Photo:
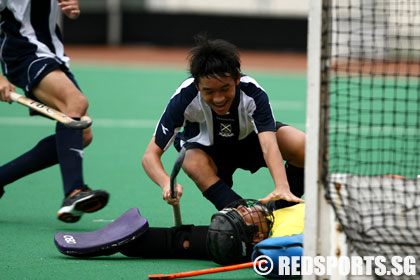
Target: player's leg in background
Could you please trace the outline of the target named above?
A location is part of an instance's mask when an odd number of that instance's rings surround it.
[[[65,197],[71,197],[63,202],[63,206],[59,211],[59,218],[64,221],[73,222],[77,221],[83,212],[92,212],[100,209],[105,206],[108,200],[108,193],[101,191],[95,191],[91,192],[84,183],[82,166],[83,156],[83,148],[91,143],[92,139],[92,133],[90,128],[83,130],[84,131],[70,129],[59,123],[56,124],[56,134],[49,136],[42,140],[31,150],[14,160],[0,167],[0,196],[4,186],[22,177],[53,165],[60,162],[63,181]],[[88,102],[78,88],[76,83],[70,72],[66,74],[60,70],[54,70],[46,75],[36,87],[32,91],[37,99],[51,107],[59,110],[66,114],[76,118],[79,118],[87,113]]]
[[[86,98],[71,80],[67,76],[62,70],[55,70],[46,75],[42,81],[33,90],[34,95],[42,102],[51,107],[59,110],[65,114],[75,118],[79,118],[87,113],[88,103]],[[56,144],[57,154],[63,179],[65,197],[76,189],[84,189],[82,165],[83,157],[83,135],[82,131],[69,129],[57,122],[56,129]],[[87,129],[86,137],[89,137],[84,141],[90,144],[92,135],[91,130]]]
[[[61,208],[58,213],[59,219],[66,222],[75,222],[79,220],[83,212],[94,212],[104,207],[108,200],[108,194],[103,191],[92,191],[85,185],[83,177],[83,148],[84,144],[88,145],[92,140],[92,133],[90,128],[84,130],[84,132],[67,128],[62,123],[57,123],[55,136],[58,162],[59,162],[63,181],[65,199]],[[60,111],[76,119],[80,119],[83,115],[87,114],[88,105],[88,101],[79,89],[71,73],[65,73],[60,70],[55,70],[46,75],[37,87],[34,88],[33,93],[39,100],[47,105]]]
[[[55,134],[47,137],[39,141],[32,149],[13,160],[0,167],[0,198],[4,192],[3,187],[14,182],[15,181],[28,175],[52,166],[58,163],[58,159],[56,145],[56,137]],[[82,134],[87,136],[83,139],[91,139],[91,129],[85,129]],[[84,147],[91,143],[89,142],[84,142]]]
[[[80,154],[76,156],[73,155],[69,157],[67,154],[78,154],[74,151],[66,152],[66,149],[61,149],[62,146],[60,142],[71,143],[75,143],[74,149],[81,150],[82,142],[85,147],[91,142],[92,137],[91,128],[87,129],[82,132],[77,130],[73,131],[64,127],[63,125],[57,123],[57,134],[49,136],[43,139],[32,149],[26,153],[6,164],[0,167],[0,187],[3,187],[27,175],[51,166],[59,162],[59,152],[62,153],[64,169],[69,169],[69,172],[64,171],[63,179],[65,187],[65,193],[68,194],[74,190],[73,187],[78,185],[83,186],[81,169],[81,161]],[[60,103],[60,108],[66,108],[62,103],[70,103],[65,101],[58,102],[54,96],[55,91],[60,91],[65,92],[65,89],[70,89],[63,95],[70,96],[62,99],[71,99],[72,95],[83,95],[64,73],[60,70],[56,70],[46,76],[34,90],[36,96],[42,96],[41,100],[48,103],[53,108],[59,108],[53,103]],[[67,105],[67,107],[79,107],[75,109],[66,109],[66,113],[71,112],[74,116],[79,117],[85,113],[87,109],[87,101],[84,97],[74,99],[82,102],[76,106]],[[52,83],[57,83],[57,88],[52,88],[48,85]],[[68,162],[74,166],[70,168],[67,168]],[[72,180],[77,182],[75,185]],[[52,97],[47,96],[49,93]],[[75,160],[73,162],[72,156]]]
[[[43,139],[33,148],[19,157],[0,167],[0,198],[4,192],[4,186],[5,186],[21,178],[30,174],[49,167],[58,163],[56,135],[52,135]],[[55,73],[61,73],[61,78],[58,82],[63,84],[64,88],[71,88],[71,91],[77,92],[81,95],[81,93],[63,72],[58,70],[54,71],[53,70],[58,67],[55,61],[42,60],[42,65],[34,64],[32,66],[35,70],[39,68],[41,70],[35,71],[39,79],[47,80],[42,76],[47,75],[51,70]],[[28,84],[23,83],[21,78],[13,76],[19,87],[32,89],[31,87],[35,86],[40,82],[35,82],[36,78],[31,76]],[[90,129],[83,130],[83,146],[87,146],[91,142],[92,134]],[[76,116],[80,115],[87,110],[86,103],[84,107],[76,112]],[[51,101],[52,107],[57,108]],[[47,98],[45,99],[49,101],[51,99]],[[27,81],[26,75],[24,80]],[[87,102],[85,100],[82,105]],[[39,72],[43,69],[43,72]],[[61,87],[59,90],[63,90]],[[84,97],[79,99],[85,99]],[[79,134],[81,132],[75,132]]]

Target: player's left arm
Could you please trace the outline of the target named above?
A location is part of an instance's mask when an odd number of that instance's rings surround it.
[[[292,202],[304,202],[303,200],[297,197],[290,191],[290,187],[288,182],[283,158],[281,154],[278,146],[276,137],[276,133],[272,131],[266,131],[258,133],[259,140],[265,161],[272,177],[275,185],[275,190],[268,194],[265,198],[258,200],[263,203],[266,203],[272,200],[277,200],[281,199],[286,200]]]
[[[274,116],[269,101],[268,96],[264,89],[258,85],[258,84],[253,78],[246,76],[241,79],[244,83],[244,89],[251,98],[252,98],[253,102],[249,103],[249,108],[255,131],[258,131],[258,137],[266,164],[269,169],[275,185],[274,191],[269,194],[259,202],[266,203],[271,200],[277,200],[281,199],[293,202],[303,202],[303,200],[297,197],[290,191],[290,187],[288,182],[283,158],[277,142]]]
[[[56,0],[58,1],[58,5],[62,11],[67,17],[71,19],[75,19],[79,17],[80,13],[80,10],[78,0]]]

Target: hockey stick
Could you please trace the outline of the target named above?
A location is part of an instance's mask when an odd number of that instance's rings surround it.
[[[181,148],[181,150],[178,155],[175,161],[175,163],[170,176],[170,180],[171,196],[172,198],[176,198],[176,193],[175,189],[176,185],[176,178],[182,166],[183,161],[185,156],[186,149],[185,148]],[[173,205],[173,209],[174,225],[176,226],[180,226],[182,225],[182,221],[180,209],[180,205],[179,204],[177,205]]]
[[[11,96],[11,99],[15,102],[19,103],[36,111],[44,115],[61,123],[65,126],[72,129],[83,129],[87,128],[91,126],[92,122],[91,118],[87,116],[83,116],[79,122],[66,115],[41,103],[35,101],[31,99],[19,94],[14,92],[10,92]]]
[[[196,276],[199,275],[215,273],[228,271],[240,269],[251,267],[253,267],[255,262],[248,262],[246,263],[238,264],[220,267],[214,268],[205,269],[186,272],[177,273],[169,274],[158,274],[148,275],[149,280],[150,279],[158,279],[156,280],[172,279],[179,278]],[[256,263],[255,264],[256,266],[257,265],[262,262],[266,262],[263,260]]]

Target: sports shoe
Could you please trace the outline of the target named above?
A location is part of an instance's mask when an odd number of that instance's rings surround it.
[[[64,222],[69,223],[73,223],[78,221],[84,213],[89,213],[97,211],[105,207],[107,203],[109,198],[109,194],[105,191],[99,190],[91,190],[88,188],[84,189],[86,190],[78,189],[75,190],[63,200],[62,206],[58,212],[58,219]]]

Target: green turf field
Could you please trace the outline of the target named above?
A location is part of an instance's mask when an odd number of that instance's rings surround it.
[[[139,208],[142,215],[148,218],[150,226],[172,226],[172,208],[162,201],[160,189],[150,181],[141,166],[141,157],[152,135],[155,125],[172,94],[187,75],[186,70],[179,68],[151,68],[76,64],[72,68],[78,82],[90,101],[90,114],[94,121],[93,127],[94,141],[85,151],[84,169],[86,181],[92,189],[102,188],[111,193],[109,205],[99,212],[85,215],[77,224],[66,224],[56,219],[56,213],[61,205],[63,194],[59,167],[55,166],[24,178],[6,187],[6,193],[0,201],[0,279],[147,279],[147,274],[171,273],[215,267],[214,263],[207,261],[185,260],[151,260],[131,259],[118,254],[112,256],[90,259],[77,259],[65,256],[58,252],[53,242],[54,233],[58,231],[86,232],[101,228],[130,208]],[[0,166],[31,148],[44,137],[54,133],[55,123],[40,117],[28,117],[26,108],[17,104],[0,103]],[[304,75],[291,75],[280,73],[248,71],[269,94],[276,119],[305,130],[306,82]],[[178,180],[184,187],[184,195],[180,205],[184,224],[207,225],[215,209],[201,194],[189,179],[181,172]],[[261,170],[255,176],[239,170],[234,176],[234,189],[245,198],[262,198],[274,188],[268,170]],[[191,279],[263,279],[250,269],[199,276]],[[176,155],[174,147],[164,154],[164,164],[169,171]]]

